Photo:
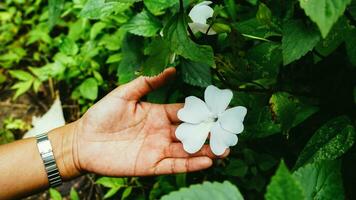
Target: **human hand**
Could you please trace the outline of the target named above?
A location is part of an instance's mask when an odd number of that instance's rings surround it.
[[[152,77],[140,77],[127,84],[118,87],[89,109],[82,118],[75,122],[75,127],[73,143],[74,162],[79,171],[87,171],[109,176],[140,176],[166,174],[195,171],[207,168],[212,165],[212,159],[217,157],[211,151],[208,145],[204,145],[200,151],[194,154],[189,154],[185,152],[182,145],[175,137],[175,131],[179,122],[177,116],[177,112],[184,104],[154,104],[140,101],[140,98],[147,94],[151,91],[163,85],[166,81],[174,76],[175,72],[175,68],[168,68],[158,76]],[[229,152],[227,151],[221,157],[227,156]]]

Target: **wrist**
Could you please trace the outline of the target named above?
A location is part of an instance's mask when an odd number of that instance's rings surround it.
[[[53,130],[48,133],[48,137],[52,145],[54,156],[58,169],[63,180],[69,180],[81,175],[81,170],[77,160],[76,153],[76,145],[75,141],[76,133],[76,122],[74,122],[69,124]]]

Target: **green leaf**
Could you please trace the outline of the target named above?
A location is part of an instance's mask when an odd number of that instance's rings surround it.
[[[282,32],[278,29],[280,29],[277,25],[271,26],[264,24],[260,22],[255,18],[252,18],[247,20],[239,22],[234,24],[237,30],[246,37],[253,39],[265,39],[269,37],[274,36],[280,37]]]
[[[341,200],[345,199],[344,194],[343,186],[343,182],[340,168],[341,164],[339,161],[324,161],[322,162],[317,162],[312,164],[308,164],[300,168],[293,173],[293,177],[298,180],[305,192],[306,199],[311,200]]]
[[[60,193],[56,190],[52,188],[49,189],[50,198],[53,200],[62,200],[62,197]]]
[[[64,0],[49,0],[48,3],[48,19],[49,29],[50,29],[56,24],[60,17],[61,11],[63,7],[64,3]]]
[[[248,166],[243,160],[237,159],[231,159],[229,163],[224,170],[224,174],[229,175],[227,176],[244,177],[248,171]]]
[[[272,23],[272,14],[271,10],[263,3],[260,3],[259,8],[258,6],[258,10],[256,14],[256,18],[260,23],[269,25],[270,24]]]
[[[287,93],[283,92],[279,92],[272,95],[270,99],[270,103],[272,112],[276,115],[277,119],[281,124],[283,130],[288,130],[291,128],[296,126],[302,122],[313,114],[318,111],[318,108],[313,106],[308,105],[304,103],[299,99]]]
[[[130,186],[126,188],[125,189],[121,197],[121,200],[125,200],[131,193],[132,189],[132,187]]]
[[[98,94],[98,84],[95,78],[86,78],[79,87],[80,94],[85,98],[91,100],[95,100],[97,98]]]
[[[356,28],[353,28],[347,33],[346,38],[346,44],[347,54],[350,61],[355,67],[356,65],[356,33]]]
[[[173,6],[174,5],[178,3],[178,1],[174,0],[144,0],[144,4],[150,12],[151,12],[156,15],[161,14],[163,10]]]
[[[33,83],[33,80],[29,80],[27,81],[19,82],[15,84],[10,88],[12,89],[16,89],[15,95],[14,95],[13,99],[16,99],[21,95],[28,91],[31,87]]]
[[[284,23],[283,28],[282,48],[283,50],[283,61],[284,65],[289,64],[294,61],[297,60],[313,49],[320,40],[320,36],[319,32],[312,27],[308,27],[301,21],[293,20]]]
[[[327,56],[333,52],[340,46],[343,41],[344,43],[345,36],[345,32],[349,32],[347,20],[343,17],[338,20],[338,21],[331,30],[325,39],[321,40],[315,48],[316,51],[320,54],[324,56]],[[350,38],[352,41],[353,36],[352,38]],[[350,42],[349,40],[347,44]]]
[[[143,12],[139,13],[133,17],[130,21],[123,26],[124,29],[133,34],[146,37],[150,37],[155,36],[157,32],[161,29],[161,24],[159,20],[150,13],[146,11],[141,11]]]
[[[31,74],[25,71],[21,70],[10,70],[9,72],[12,77],[18,79],[18,80],[27,81],[33,80],[34,78]]]
[[[65,37],[59,47],[60,52],[64,53],[62,54],[73,56],[77,54],[79,50],[78,46],[75,42],[75,41],[68,37],[66,37],[66,39]]]
[[[211,47],[206,45],[199,45],[195,43],[188,37],[187,32],[187,18],[184,14],[180,13],[170,18],[172,19],[168,22],[163,31],[164,38],[170,46],[171,50],[177,54],[187,59],[197,62],[203,62],[209,66],[213,66],[214,62],[214,56],[213,51]]]
[[[0,84],[4,83],[7,79],[5,75],[2,74],[2,71],[0,71]]]
[[[88,0],[84,6],[80,13],[81,16],[88,18],[95,19],[99,19],[110,15],[113,13],[119,13],[124,11],[128,9],[133,3],[133,1],[118,2],[116,1],[95,0],[94,0]]]
[[[95,25],[94,23],[90,30],[90,39],[94,40],[98,34],[100,34],[105,27],[106,27],[106,23],[99,21],[100,22],[96,22]]]
[[[121,53],[117,53],[117,54],[110,55],[108,59],[106,61],[107,64],[119,62],[122,60],[122,55]]]
[[[70,199],[73,200],[80,200],[79,195],[76,190],[72,187],[70,191]]]
[[[276,173],[272,178],[270,183],[267,187],[267,192],[265,195],[265,199],[268,200],[301,200],[305,199],[305,196],[300,183],[293,177],[287,168],[283,160],[280,164],[278,169]]]
[[[184,59],[181,59],[181,63],[180,63],[182,71],[182,77],[184,82],[194,86],[205,87],[206,87],[212,84],[212,80],[210,68],[207,64],[199,62],[195,62]]]
[[[124,178],[116,178],[106,177],[102,177],[100,178],[95,182],[98,184],[100,184],[106,187],[113,188],[122,187],[125,183],[125,182]]]
[[[119,191],[120,187],[116,188],[110,188],[112,189],[108,190],[108,193],[107,191],[103,198],[106,199],[111,197],[117,193]]]
[[[315,22],[319,28],[322,35],[325,38],[328,34],[332,27],[337,21],[340,16],[343,15],[347,5],[352,2],[350,1],[352,0],[299,0],[300,4],[300,5],[304,10],[307,16],[309,16],[311,20]]]
[[[354,144],[355,136],[355,128],[351,124],[350,120],[346,116],[342,116],[333,119],[329,121],[316,131],[316,132],[307,143],[306,145],[300,154],[296,163],[295,168],[297,168],[305,164],[325,160],[333,160],[344,154]]]
[[[226,181],[222,183],[214,182],[205,182],[202,184],[191,185],[189,188],[182,188],[178,191],[171,192],[171,193],[162,197],[162,200],[175,200],[179,199],[192,200],[204,200],[208,199],[221,200],[243,200],[243,198],[236,186],[227,181]]]
[[[126,83],[134,79],[136,70],[138,70],[141,65],[142,57],[142,52],[140,52],[140,48],[142,47],[142,39],[132,35],[127,34],[123,41],[122,48],[122,59],[119,64],[117,74],[119,81],[120,84]]]
[[[146,75],[151,76],[156,75],[162,72],[168,65],[172,57],[172,53],[167,42],[159,38],[153,41],[145,51],[149,51],[147,53],[149,57],[148,58],[143,64],[143,74]]]

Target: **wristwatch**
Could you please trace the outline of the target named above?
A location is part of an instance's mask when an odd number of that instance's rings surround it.
[[[47,133],[36,136],[37,140],[37,146],[40,154],[43,161],[44,165],[47,175],[50,187],[56,187],[62,184],[62,179],[57,166],[52,149],[52,146],[48,138]]]

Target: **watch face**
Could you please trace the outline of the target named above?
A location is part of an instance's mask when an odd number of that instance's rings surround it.
[[[52,148],[49,140],[46,140],[38,142],[38,148],[40,153],[43,154],[44,154],[52,152]]]

